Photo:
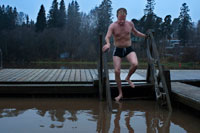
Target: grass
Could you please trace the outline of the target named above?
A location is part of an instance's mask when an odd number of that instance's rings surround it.
[[[165,66],[165,68],[170,69],[200,69],[200,62],[184,62],[186,63],[180,62],[171,62],[164,60],[163,61],[162,59],[161,64]],[[41,61],[31,62],[32,64],[43,65],[82,65],[80,66],[85,65],[97,65],[97,62],[91,61],[67,61],[61,60],[63,61]],[[147,62],[148,61],[142,60],[139,61],[139,67],[137,68],[142,69],[146,69],[148,65]],[[128,63],[130,62],[124,61],[122,63],[122,68],[129,68],[130,64]],[[108,62],[109,67],[113,67],[113,62]]]

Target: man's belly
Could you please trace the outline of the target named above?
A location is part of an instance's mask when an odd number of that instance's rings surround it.
[[[131,46],[131,40],[123,40],[119,41],[115,40],[114,43],[115,46],[121,48],[125,48]]]
[[[131,46],[131,43],[115,43],[114,45],[119,48],[125,48]]]

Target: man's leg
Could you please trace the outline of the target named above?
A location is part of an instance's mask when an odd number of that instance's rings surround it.
[[[136,71],[138,64],[138,62],[137,57],[135,52],[130,52],[132,53],[129,53],[126,57],[128,61],[129,61],[131,65],[129,71],[129,72],[125,80],[126,80],[133,89],[135,86],[131,81],[130,78],[135,71]]]
[[[115,78],[118,88],[119,95],[116,97],[115,98],[116,101],[118,101],[123,97],[121,85],[120,73],[121,65],[121,61],[122,59],[121,58],[117,56],[113,56],[113,61],[115,73]]]

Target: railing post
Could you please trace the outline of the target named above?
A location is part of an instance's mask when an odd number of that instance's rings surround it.
[[[99,44],[100,42],[99,48],[100,46],[99,51],[98,71],[99,83],[99,94],[100,100],[103,100],[103,95],[106,94],[106,99],[109,111],[113,110],[112,109],[112,102],[110,89],[109,76],[108,72],[107,59],[107,52],[103,53],[102,51],[103,43],[102,45],[103,41],[102,40],[103,36],[101,34],[99,37]]]
[[[103,65],[102,50],[102,35],[99,35],[99,59],[98,63],[99,61],[98,66],[98,71],[99,85],[99,97],[102,102],[103,99],[103,85],[102,87],[103,83],[102,85],[103,81]]]
[[[108,52],[105,52],[104,55],[104,64],[103,62],[104,66],[104,71],[105,79],[105,83],[106,87],[105,85],[106,89],[106,98],[109,111],[112,111],[112,102],[110,88],[109,75],[108,66],[107,62]]]
[[[3,57],[2,51],[0,48],[0,69],[4,68],[3,67],[3,58],[2,55]]]

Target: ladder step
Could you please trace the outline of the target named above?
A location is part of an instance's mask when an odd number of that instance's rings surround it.
[[[141,83],[134,83],[135,87],[153,87],[153,84],[144,82],[139,82]],[[127,88],[131,86],[127,83],[129,82],[125,82],[121,83],[122,88]],[[113,87],[117,87],[117,84],[115,83],[110,83],[110,87],[115,88]]]

